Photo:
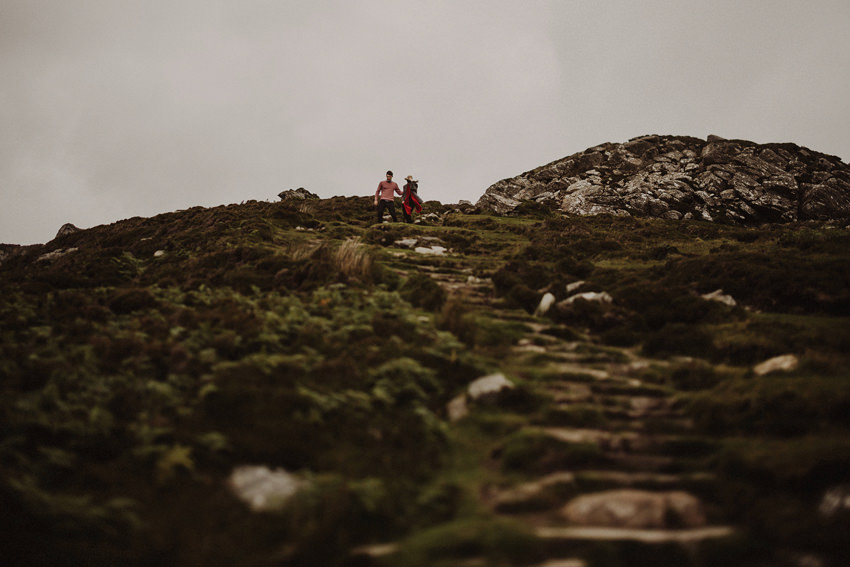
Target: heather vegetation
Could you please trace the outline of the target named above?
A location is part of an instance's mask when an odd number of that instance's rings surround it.
[[[845,227],[813,222],[747,228],[709,223],[607,216],[562,216],[529,202],[506,216],[428,202],[421,224],[374,224],[369,198],[337,198],[325,200],[234,205],[136,218],[59,237],[44,246],[13,248],[0,265],[0,550],[17,565],[537,565],[552,557],[576,557],[590,565],[792,565],[803,556],[836,566],[850,551],[843,535],[850,526],[849,507],[824,515],[823,495],[850,482],[850,233]],[[654,488],[673,483],[701,497],[710,523],[734,526],[734,535],[689,545],[550,538],[539,528],[566,525],[556,510],[580,494],[609,488],[627,473],[633,486]],[[237,498],[227,481],[235,467],[247,464],[289,470],[305,483],[293,498],[275,510],[256,512]],[[476,379],[499,371],[515,386],[488,403],[471,401],[467,416],[453,417],[446,407]],[[769,358],[791,354],[799,363],[790,370],[761,374],[753,368]],[[555,297],[549,310],[537,309],[546,293]],[[383,554],[370,545],[392,543]],[[428,253],[436,242],[448,252]]]

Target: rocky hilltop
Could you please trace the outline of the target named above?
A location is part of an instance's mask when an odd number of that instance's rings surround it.
[[[809,220],[832,220],[850,218],[850,167],[839,159],[792,144],[760,144],[711,136],[706,140],[693,137],[650,135],[632,139],[625,143],[606,143],[537,168],[513,178],[502,180],[489,187],[477,203],[479,207],[501,213],[512,211],[524,201],[532,201],[572,214],[584,215],[609,214],[674,219],[696,219],[742,225]]]
[[[305,198],[184,210],[80,230],[67,225],[46,245],[0,246],[0,408],[0,558],[15,567],[197,567],[266,566],[295,567],[629,567],[660,565],[683,567],[844,567],[850,550],[850,229],[819,221],[749,226],[617,216],[565,216],[525,206],[509,216],[428,200],[414,223],[376,223],[372,197]]]

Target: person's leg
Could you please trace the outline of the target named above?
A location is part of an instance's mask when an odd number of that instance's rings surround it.
[[[378,223],[382,223],[383,219],[383,215],[385,207],[386,201],[380,199],[377,208],[377,221]]]
[[[395,210],[394,201],[387,201],[387,206],[389,210],[393,222],[398,222]]]

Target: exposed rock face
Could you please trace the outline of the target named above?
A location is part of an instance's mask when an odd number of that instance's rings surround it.
[[[77,232],[81,230],[72,223],[66,223],[59,229],[57,233],[56,238],[63,236],[67,234],[71,234]]]
[[[736,224],[843,219],[850,218],[850,167],[839,159],[792,144],[759,144],[710,136],[707,141],[691,137],[651,135],[633,139],[625,143],[605,143],[490,186],[477,203],[478,207],[502,213],[510,212],[523,201],[535,201],[570,214],[591,215],[603,213],[674,219],[699,219]]]

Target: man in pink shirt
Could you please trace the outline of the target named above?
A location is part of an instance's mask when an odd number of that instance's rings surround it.
[[[377,208],[377,217],[378,223],[383,223],[383,215],[385,208],[389,210],[393,222],[398,222],[395,211],[394,200],[394,192],[402,196],[402,192],[397,184],[392,181],[393,174],[391,170],[386,172],[386,181],[381,181],[378,186],[375,196],[375,204]]]

